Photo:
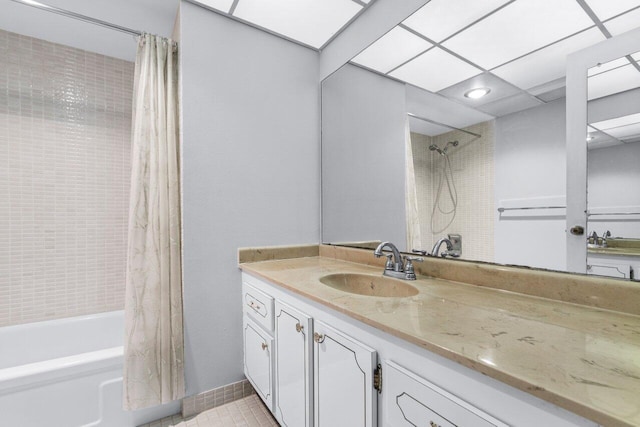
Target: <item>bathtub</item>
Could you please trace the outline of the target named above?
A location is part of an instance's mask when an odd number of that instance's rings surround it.
[[[132,412],[122,410],[122,384],[124,317],[122,310],[106,313],[19,325],[0,328],[0,424],[9,426],[30,427],[133,427],[180,411],[180,402]]]

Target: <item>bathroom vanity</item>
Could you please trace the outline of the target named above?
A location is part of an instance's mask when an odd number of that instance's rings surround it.
[[[516,269],[457,261],[462,270],[476,269],[477,284],[449,280],[442,260],[425,259],[416,281],[381,280],[383,264],[369,251],[320,245],[319,256],[242,263],[244,362],[246,376],[281,425],[288,426],[597,426],[631,426],[640,424],[640,367],[637,362],[640,351],[640,317],[636,314],[567,302],[575,276]],[[559,276],[546,282],[566,295],[554,299],[520,293],[498,283],[516,283],[517,270],[521,270],[520,284],[545,284],[545,274]],[[602,278],[616,283],[614,292],[624,292],[626,283]],[[492,275],[496,285],[492,287],[479,282]],[[370,279],[369,289],[353,282]],[[604,294],[593,291],[591,296],[604,301]],[[330,282],[337,277],[344,286]],[[563,275],[567,279],[565,285],[559,285]],[[637,299],[637,289],[628,299]]]

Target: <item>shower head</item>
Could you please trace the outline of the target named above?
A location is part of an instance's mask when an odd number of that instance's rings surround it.
[[[434,151],[439,150],[438,146],[434,144],[432,144],[429,146],[429,150]]]
[[[446,146],[451,145],[455,147],[459,145],[459,141],[457,140],[453,141],[449,141]]]

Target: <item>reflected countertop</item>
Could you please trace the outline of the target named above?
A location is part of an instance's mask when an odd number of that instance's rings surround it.
[[[241,264],[240,269],[365,323],[590,419],[607,426],[640,426],[640,316],[628,314],[435,278],[422,276],[410,283],[420,291],[415,296],[400,298],[362,296],[341,291],[321,284],[320,277],[335,273],[356,273],[382,276],[379,268],[335,259],[315,256],[311,257],[257,262]]]

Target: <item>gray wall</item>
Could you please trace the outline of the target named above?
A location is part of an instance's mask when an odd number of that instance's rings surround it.
[[[193,394],[242,379],[241,279],[237,264],[237,248],[244,246],[313,243],[319,240],[320,171],[318,53],[244,25],[183,1],[181,5],[181,48],[183,103],[184,308],[187,395]]]
[[[406,245],[405,214],[405,153],[404,130],[406,117],[404,84],[380,76],[351,65],[346,65],[322,83],[322,175],[323,242],[333,243],[354,241],[389,240],[404,249]]]

